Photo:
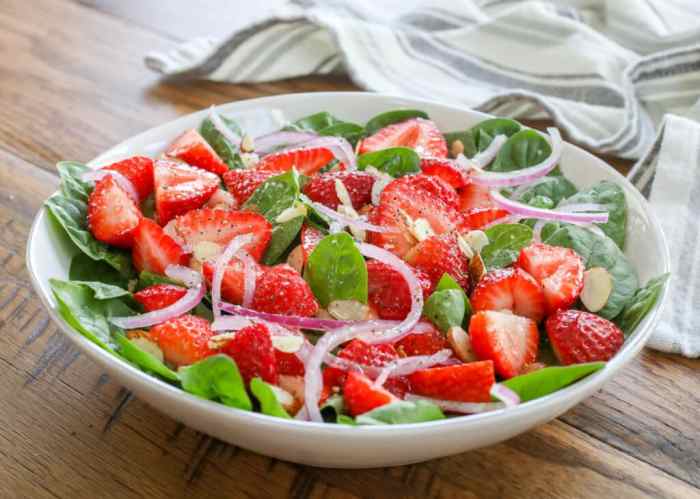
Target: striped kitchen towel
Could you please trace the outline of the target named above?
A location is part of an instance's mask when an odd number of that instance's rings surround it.
[[[147,66],[172,79],[194,78],[233,82],[262,82],[313,74],[346,72],[356,84],[368,90],[445,101],[512,118],[551,118],[573,141],[597,152],[640,160],[631,177],[655,205],[670,241],[675,263],[684,267],[672,277],[672,301],[652,347],[700,357],[700,298],[700,263],[693,258],[693,248],[700,242],[697,224],[700,213],[700,174],[698,155],[700,128],[693,120],[700,91],[700,2],[696,0],[562,0],[556,1],[504,0],[294,0],[223,38],[201,38],[184,43],[169,52],[146,55]],[[674,229],[679,213],[695,214]]]

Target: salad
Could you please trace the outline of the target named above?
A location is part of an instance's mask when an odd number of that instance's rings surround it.
[[[286,418],[350,425],[412,423],[505,409],[554,392],[604,367],[653,306],[667,277],[663,275],[642,285],[624,253],[627,211],[623,189],[607,180],[580,191],[557,168],[564,144],[556,128],[541,134],[509,119],[488,119],[465,131],[442,132],[423,111],[404,109],[379,114],[363,125],[344,121],[324,112],[304,117],[275,132],[254,138],[213,108],[200,126],[177,137],[158,158],[135,156],[95,170],[74,161],[59,162],[61,190],[45,202],[51,217],[75,247],[68,280],[50,280],[60,314],[76,331],[117,357],[191,394],[240,409]]]

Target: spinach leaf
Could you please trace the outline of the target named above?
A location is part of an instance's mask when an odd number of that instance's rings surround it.
[[[445,290],[433,292],[426,301],[424,306],[423,313],[435,326],[443,332],[447,332],[451,326],[459,326],[463,323],[466,312],[464,294],[463,290],[451,289],[443,289]]]
[[[603,267],[611,274],[613,281],[613,290],[604,308],[599,311],[598,315],[608,319],[614,319],[632,299],[638,286],[638,279],[634,269],[620,249],[613,240],[605,236],[601,236],[581,227],[570,225],[563,225],[543,241],[548,244],[571,248],[581,256],[587,269],[594,267]]]
[[[336,423],[338,424],[342,424],[350,426],[356,426],[358,425],[352,417],[344,414],[340,414],[337,416]]]
[[[172,284],[180,286],[183,284],[175,280],[171,279],[166,276],[158,274],[145,270],[140,273],[138,277],[137,290],[141,290],[148,287],[160,284]]]
[[[77,253],[71,260],[69,271],[69,280],[74,281],[93,281],[97,280],[102,283],[117,286],[121,288],[127,288],[129,284],[129,280],[112,267],[103,261],[97,261],[82,253]]]
[[[607,181],[601,181],[601,182],[585,190],[581,191],[566,199],[565,204],[586,203],[593,203],[606,205],[609,213],[609,219],[607,223],[603,224],[597,226],[621,248],[624,248],[627,216],[627,211],[626,200],[624,192],[620,186],[614,183]]]
[[[379,407],[356,417],[356,423],[362,425],[374,425],[395,424],[416,423],[444,419],[445,417],[441,409],[433,403],[421,400],[417,401],[398,401],[388,404]]]
[[[457,290],[461,292],[464,300],[464,306],[465,310],[464,317],[465,324],[469,319],[471,315],[472,311],[471,305],[468,297],[466,293],[456,280],[449,275],[450,274],[445,273],[438,282],[435,291],[439,292],[445,290]]]
[[[291,419],[290,415],[286,412],[279,402],[273,390],[268,383],[257,377],[255,377],[250,382],[250,389],[252,393],[258,401],[260,405],[261,413],[268,415],[287,419]]]
[[[183,389],[187,392],[205,399],[217,400],[226,405],[245,410],[252,410],[252,403],[246,391],[244,383],[236,364],[229,356],[222,354],[217,354],[208,357],[194,364],[179,369],[178,374]]]
[[[626,336],[632,333],[638,325],[654,306],[660,295],[666,282],[671,274],[664,274],[651,280],[643,287],[637,290],[633,297],[625,307],[622,312],[615,320],[617,324]]]
[[[93,188],[91,183],[81,179],[82,175],[92,169],[81,163],[73,161],[61,161],[56,165],[61,181],[60,190],[65,197],[83,201],[87,203],[89,195]]]
[[[58,311],[65,321],[84,336],[106,350],[114,353],[115,344],[112,337],[112,332],[119,330],[109,322],[110,317],[134,315],[134,311],[121,299],[126,295],[121,295],[111,288],[101,288],[100,283],[88,283],[65,281],[54,279],[50,279],[49,283],[56,299]],[[106,296],[110,298],[101,299],[97,296]],[[101,291],[96,291],[93,285],[97,287]]]
[[[232,169],[243,168],[239,147],[231,142],[216,128],[211,120],[207,116],[202,122],[199,130],[201,135],[209,144],[224,162]],[[243,137],[243,132],[239,126],[234,120],[221,116],[220,117],[230,130],[240,137]]]
[[[518,133],[521,129],[521,125],[517,122],[513,120],[502,118],[496,118],[483,121],[470,129],[476,148],[478,153],[486,149],[497,135],[504,135],[510,137]]]
[[[161,361],[150,353],[143,350],[136,344],[130,340],[122,333],[118,333],[114,335],[114,341],[119,348],[119,354],[125,359],[145,372],[156,374],[170,381],[178,381],[178,375]]]
[[[343,137],[354,147],[363,135],[364,129],[362,126],[352,123],[341,123],[322,129],[318,133],[323,136],[330,136]]]
[[[305,275],[314,294],[324,308],[331,302],[337,300],[355,300],[367,304],[368,292],[368,275],[365,261],[350,235],[344,232],[325,236],[308,257]]]
[[[524,402],[545,396],[563,388],[584,377],[603,368],[606,364],[603,362],[594,362],[590,363],[578,364],[566,366],[556,366],[543,368],[533,372],[511,378],[503,382],[503,384],[518,394],[522,402]]]
[[[378,170],[386,173],[396,178],[406,175],[420,172],[420,158],[414,150],[403,147],[390,148],[363,154],[358,157],[358,170],[364,170],[371,165]]]
[[[357,124],[343,121],[326,112],[320,112],[302,118],[285,127],[284,130],[297,131],[312,131],[324,136],[335,136],[344,137],[354,146],[364,132],[364,128]]]
[[[490,243],[484,247],[481,252],[481,256],[485,265],[489,269],[507,267],[517,259],[521,249],[529,245],[532,240],[533,232],[531,228],[523,224],[501,224],[488,228],[485,232]]]
[[[366,135],[372,135],[381,129],[392,124],[402,122],[414,118],[419,118],[428,119],[428,114],[420,110],[410,109],[399,109],[401,110],[396,110],[385,112],[375,116],[368,121],[365,126],[365,131]]]
[[[452,154],[455,142],[460,141],[463,152],[462,152],[466,157],[470,158],[477,154],[478,152],[476,144],[470,130],[463,131],[456,131],[444,133],[444,137],[446,141],[449,153],[450,153],[451,157],[456,157]]]
[[[561,175],[556,175],[552,176],[550,171],[550,176],[545,177],[539,182],[523,192],[520,196],[518,200],[524,203],[545,208],[551,208],[557,205],[563,200],[576,194],[577,190],[573,183]],[[543,206],[536,204],[536,197],[545,197],[553,202],[553,206]]]
[[[551,148],[547,140],[534,130],[524,129],[511,136],[501,148],[489,169],[493,171],[507,172],[524,168],[540,163],[551,154]]]
[[[131,299],[132,295],[129,291],[117,286],[107,284],[95,281],[90,281],[70,280],[72,284],[84,286],[90,288],[93,292],[95,300],[107,300],[115,298],[120,298]]]

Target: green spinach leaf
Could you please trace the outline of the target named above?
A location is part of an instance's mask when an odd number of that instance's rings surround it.
[[[61,180],[61,184],[60,188],[61,192],[65,197],[82,201],[87,203],[89,195],[93,188],[91,183],[81,179],[82,175],[92,169],[81,163],[73,161],[60,161],[56,166]]]
[[[298,120],[284,128],[285,130],[296,131],[308,131],[315,132],[323,136],[336,136],[345,138],[354,146],[362,135],[364,131],[363,127],[357,124],[343,121],[326,112],[320,112],[305,117]]]
[[[488,228],[485,232],[490,243],[484,247],[481,252],[481,256],[487,269],[502,268],[506,267],[513,263],[518,257],[520,250],[529,245],[532,240],[533,232],[531,228],[523,224],[501,224]]]
[[[140,273],[138,277],[137,290],[141,290],[148,287],[160,284],[170,284],[182,286],[182,283],[175,280],[171,279],[166,276],[158,274],[145,270]]]
[[[426,301],[424,306],[423,313],[435,326],[443,332],[447,332],[450,327],[462,325],[465,318],[466,310],[464,296],[464,291],[455,289],[443,289],[445,290],[433,292]]]
[[[203,121],[200,127],[200,133],[219,156],[231,169],[236,169],[243,168],[239,147],[228,140],[214,125],[208,116]],[[239,126],[234,120],[221,116],[222,120],[231,131],[240,137],[243,137],[243,132]]]
[[[451,154],[455,149],[455,142],[459,141],[461,145],[462,154],[469,158],[470,158],[477,154],[478,152],[476,144],[470,130],[466,130],[462,131],[458,131],[448,132],[444,134],[448,149],[451,157],[456,157],[456,154]]]
[[[192,365],[180,368],[177,373],[183,388],[187,392],[205,399],[217,400],[226,405],[248,411],[252,410],[252,404],[247,392],[242,378],[236,364],[228,355],[218,354],[206,358]]]
[[[584,377],[603,368],[606,364],[603,362],[591,362],[593,363],[577,364],[566,366],[556,366],[543,368],[533,372],[511,378],[503,382],[503,384],[518,394],[522,402],[526,402],[552,393],[563,388]]]
[[[368,121],[365,126],[365,131],[366,135],[372,135],[381,129],[387,126],[414,118],[419,118],[428,119],[428,114],[420,110],[410,109],[401,109],[386,112],[375,116]]]
[[[563,200],[576,194],[577,190],[573,183],[561,175],[550,176],[545,177],[539,182],[523,192],[519,197],[518,201],[528,204],[549,209],[557,205]],[[543,206],[536,204],[536,198],[545,197],[552,201],[552,206]]]
[[[129,280],[115,269],[103,261],[97,261],[82,253],[77,253],[71,260],[69,271],[69,280],[74,281],[97,281],[126,289],[129,285]]]
[[[386,173],[396,178],[406,175],[420,172],[420,158],[416,152],[412,149],[401,147],[390,148],[363,154],[358,157],[358,169],[363,170],[370,166],[374,167],[378,170]]]
[[[399,401],[384,405],[356,417],[356,423],[362,425],[374,425],[395,424],[416,423],[444,419],[445,417],[441,409],[433,403],[421,400],[417,401]]]
[[[617,324],[626,336],[630,335],[653,307],[657,301],[670,274],[665,274],[650,280],[645,286],[637,290],[633,297],[625,307],[622,312],[615,320]]]
[[[125,359],[145,372],[155,374],[164,378],[170,381],[178,381],[179,378],[175,372],[169,368],[161,361],[150,353],[143,350],[136,344],[121,333],[114,334],[114,341],[119,349],[118,353]]]
[[[604,224],[598,224],[598,227],[622,249],[624,247],[627,217],[627,210],[625,194],[622,188],[617,184],[607,181],[601,181],[601,182],[585,190],[581,191],[566,199],[564,205],[582,203],[592,203],[601,204],[606,206],[609,214],[608,222]]]
[[[518,133],[521,129],[521,125],[514,120],[502,118],[495,118],[482,121],[469,130],[474,140],[477,152],[480,152],[486,149],[497,135],[503,135],[510,137]]]
[[[551,153],[551,148],[547,140],[534,130],[524,129],[512,135],[500,149],[494,161],[490,167],[490,170],[495,171],[506,172],[520,169],[535,165],[546,159]]]
[[[291,419],[290,415],[286,412],[279,402],[273,390],[268,383],[257,377],[255,377],[250,382],[250,389],[252,393],[259,402],[261,411],[263,414],[286,419]]]

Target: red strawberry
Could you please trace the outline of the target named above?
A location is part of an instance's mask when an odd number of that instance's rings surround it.
[[[329,149],[321,147],[315,148],[307,148],[291,149],[269,154],[265,156],[256,164],[255,169],[280,173],[287,171],[295,167],[298,172],[305,175],[310,176],[317,172],[335,158],[334,154]]]
[[[545,300],[541,287],[531,275],[519,268],[508,268],[488,272],[478,283],[472,293],[470,300],[473,311],[488,310],[509,310],[518,315],[528,317],[538,323],[545,315]]]
[[[414,118],[382,128],[373,135],[362,140],[357,148],[359,154],[395,147],[405,147],[412,148],[421,156],[444,158],[447,157],[447,146],[443,135],[432,121],[420,118]]]
[[[444,335],[431,325],[428,331],[413,332],[394,344],[396,349],[401,357],[424,355],[432,355],[440,351],[449,347]]]
[[[204,207],[222,210],[233,210],[237,209],[239,205],[235,198],[227,191],[223,189],[217,189],[217,191],[212,195],[204,206]]]
[[[571,249],[539,243],[534,243],[521,250],[518,260],[517,265],[532,275],[542,286],[548,315],[559,309],[569,308],[579,295],[583,287],[583,278],[584,266],[583,261],[579,255]]]
[[[308,257],[318,244],[325,236],[322,232],[314,227],[306,225],[302,225],[300,237],[304,256],[304,264],[308,258]]]
[[[188,314],[167,321],[152,327],[149,333],[150,338],[158,344],[163,353],[165,360],[177,367],[192,364],[214,353],[207,344],[214,334],[207,319]]]
[[[382,367],[399,358],[398,354],[394,346],[387,344],[370,345],[358,339],[356,339],[347,343],[338,353],[338,357],[344,359],[354,362],[360,365]],[[324,384],[330,387],[340,387],[344,384],[347,372],[338,368],[328,367],[324,369]]]
[[[492,360],[497,374],[504,378],[510,378],[521,373],[525,367],[535,361],[538,352],[539,336],[537,325],[533,320],[506,312],[492,311],[479,311],[470,318],[469,333],[472,350],[477,357],[483,360]]]
[[[468,212],[477,208],[489,208],[495,206],[490,194],[490,188],[486,186],[470,183],[458,190],[458,192],[461,212]]]
[[[368,291],[369,303],[376,311],[380,318],[390,320],[403,320],[411,309],[411,300],[408,285],[399,272],[390,266],[376,260],[367,261],[368,280]],[[433,285],[428,275],[417,269],[413,270],[422,287],[425,300],[433,290]]]
[[[142,217],[140,210],[134,201],[116,182],[111,175],[96,181],[95,186],[88,199],[87,214],[88,225],[94,237],[98,240],[107,244],[127,248],[131,247],[133,243],[134,233]]]
[[[374,386],[372,381],[363,375],[355,372],[350,372],[347,377],[343,387],[343,394],[345,405],[350,415],[355,416],[359,415],[381,406],[398,400],[395,396],[383,388]]]
[[[226,211],[207,208],[192,210],[176,218],[168,224],[165,230],[185,247],[192,249],[200,242],[207,241],[220,245],[222,250],[231,240],[237,236],[249,233],[253,235],[253,241],[244,247],[254,259],[259,260],[266,250],[272,235],[272,225],[260,214],[247,211]]]
[[[427,175],[439,177],[440,178],[454,188],[457,189],[467,186],[470,182],[469,178],[465,171],[453,165],[451,161],[445,158],[425,157],[421,159],[420,167],[423,173]]]
[[[275,349],[276,369],[279,375],[302,376],[305,374],[305,368],[304,364],[295,353],[289,353],[280,351]]]
[[[225,301],[235,304],[242,304],[244,293],[244,266],[240,259],[233,259],[228,264],[224,272],[221,287],[221,295]],[[213,278],[215,268],[214,263],[209,261],[202,264],[202,273],[207,283],[211,285]],[[256,269],[258,276],[262,273],[262,268],[257,264]]]
[[[153,165],[153,159],[146,157],[136,156],[112,164],[102,168],[116,171],[120,173],[130,181],[138,193],[140,200],[144,200],[152,193],[154,188]]]
[[[369,242],[391,251],[398,256],[402,257],[418,242],[411,232],[408,219],[415,221],[422,218],[428,222],[433,232],[437,234],[452,231],[462,223],[462,216],[454,204],[454,190],[447,184],[438,178],[420,174],[418,175],[401,177],[387,185],[380,196],[380,205],[370,215],[370,222],[394,229],[394,231],[384,233],[370,232],[368,238]]]
[[[135,300],[139,302],[143,306],[144,310],[148,312],[162,309],[176,302],[186,294],[187,290],[181,286],[166,284],[157,284],[143,289],[133,294]]]
[[[258,277],[255,294],[253,299],[252,308],[259,311],[286,315],[292,315],[309,317],[315,316],[318,311],[319,306],[308,284],[296,270],[286,264],[281,264],[271,267],[266,267]]]
[[[186,265],[188,260],[188,256],[176,242],[169,236],[164,231],[158,224],[147,218],[142,218],[134,233],[134,239],[132,251],[132,260],[135,267],[139,272],[145,270],[160,274],[164,274],[168,265],[173,264]]]
[[[465,290],[469,289],[469,262],[459,247],[455,233],[448,233],[429,237],[413,247],[405,257],[406,261],[417,269],[425,272],[434,287],[445,273],[449,275]]]
[[[218,175],[221,175],[228,171],[228,167],[221,159],[215,151],[195,129],[190,129],[181,134],[168,148],[165,152],[165,155],[179,159],[189,164],[189,165],[198,167]]]
[[[624,336],[622,332],[615,324],[608,320],[589,312],[572,309],[570,310],[560,310],[548,318],[545,324],[547,333],[555,354],[560,362],[565,365],[597,361],[608,361],[618,352],[624,341]]]
[[[240,205],[246,202],[256,189],[265,181],[271,177],[279,174],[273,171],[255,170],[235,169],[230,170],[223,174],[223,180],[226,187]]]
[[[154,165],[155,199],[155,205],[158,221],[162,226],[176,216],[201,207],[216,193],[219,183],[219,178],[215,175],[206,171],[179,162],[161,159],[156,161]]]
[[[462,232],[473,230],[481,229],[490,224],[509,215],[508,211],[497,208],[475,208],[464,212],[464,222],[459,229]]]
[[[341,204],[336,191],[336,180],[339,180],[345,187],[348,192],[352,204],[355,209],[359,209],[371,202],[371,193],[372,187],[375,181],[375,177],[367,173],[359,171],[334,171],[315,176],[304,186],[304,193],[312,200],[325,205],[333,209],[337,209],[338,205]]]
[[[435,367],[414,372],[409,377],[412,392],[416,394],[437,399],[465,402],[487,402],[491,401],[490,390],[495,380],[493,361],[483,361],[440,367]]]
[[[245,382],[249,383],[252,378],[259,377],[271,384],[277,384],[278,375],[276,365],[275,353],[268,328],[263,323],[257,323],[237,331],[234,338],[223,346],[222,352],[233,358]]]

